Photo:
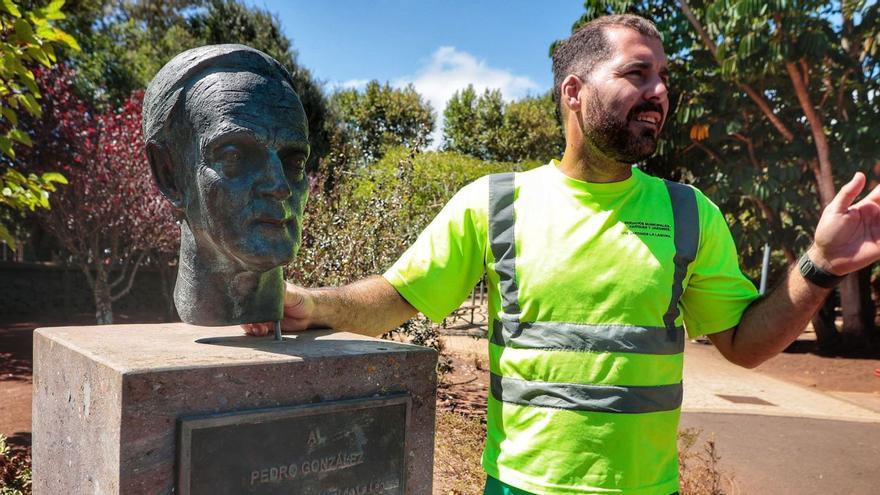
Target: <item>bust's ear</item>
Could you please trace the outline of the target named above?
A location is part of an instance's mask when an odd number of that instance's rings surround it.
[[[171,154],[169,149],[165,146],[154,141],[149,141],[146,146],[146,151],[148,159],[154,177],[160,191],[172,205],[176,210],[182,210],[183,204],[183,195],[181,189],[175,179],[176,164]]]

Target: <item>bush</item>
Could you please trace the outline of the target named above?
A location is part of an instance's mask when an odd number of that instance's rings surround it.
[[[23,454],[13,453],[6,441],[6,437],[0,434],[0,495],[26,495],[31,493],[31,461],[29,457]]]
[[[289,266],[286,275],[297,284],[308,286],[330,285],[336,286],[381,273],[391,265],[415,239],[447,201],[464,185],[484,175],[522,168],[514,163],[488,162],[455,153],[429,152],[419,153],[417,149],[393,148],[387,151],[384,158],[369,167],[349,172],[331,162],[323,164],[313,178],[310,198],[305,212],[303,242],[296,260]]]
[[[700,449],[695,449],[701,430],[687,429],[679,432],[679,454],[680,494],[685,495],[726,495],[722,485],[723,477],[717,466],[720,457],[717,452],[714,439],[706,440]]]
[[[347,169],[332,160],[345,160],[344,156],[334,157],[322,166],[314,177],[304,220],[303,242],[297,258],[286,270],[286,278],[302,286],[338,286],[384,272],[406,249],[442,207],[462,186],[486,174],[522,168],[512,163],[488,162],[454,153],[420,152],[417,144],[413,149],[393,148],[385,153],[384,158],[367,168],[362,168],[344,175],[338,172]],[[436,330],[426,318],[419,315],[396,330],[406,335],[412,343],[429,346],[441,351]],[[449,363],[441,359],[439,370],[449,370]]]

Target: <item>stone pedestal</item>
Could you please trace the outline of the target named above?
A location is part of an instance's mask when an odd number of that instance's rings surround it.
[[[288,437],[291,451],[258,465],[246,466],[250,480],[220,480],[229,490],[210,493],[291,493],[288,483],[316,482],[318,476],[331,477],[348,469],[371,469],[367,463],[382,455],[371,436],[385,426],[375,423],[387,415],[388,428],[404,428],[400,442],[400,486],[396,488],[387,479],[365,480],[358,486],[321,486],[314,495],[399,493],[424,495],[431,493],[437,352],[426,348],[343,333],[312,331],[285,337],[284,341],[243,336],[240,327],[199,327],[182,324],[39,328],[34,335],[33,458],[33,487],[35,495],[76,494],[148,494],[199,493],[197,487],[177,487],[180,473],[194,468],[189,458],[181,459],[181,431],[225,421],[226,433],[215,429],[214,442],[237,436],[253,440],[235,425],[248,423],[269,449],[279,448],[272,432]],[[320,458],[305,455],[317,442],[356,441],[373,447],[355,452],[340,450],[338,458],[316,451]],[[328,418],[324,431],[296,432],[278,430],[306,418],[310,425],[321,425],[322,414]],[[341,431],[339,425],[349,421],[372,422],[373,433]],[[236,452],[215,452],[217,459],[235,467]],[[350,404],[373,415],[347,418],[344,414],[356,414]],[[383,405],[399,413],[385,414],[373,404]],[[270,423],[283,415],[288,422]]]

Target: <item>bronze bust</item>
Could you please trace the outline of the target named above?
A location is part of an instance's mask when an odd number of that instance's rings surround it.
[[[174,293],[175,304],[183,322],[200,325],[227,325],[280,320],[283,314],[284,284],[282,266],[292,261],[300,245],[303,212],[308,193],[308,181],[304,168],[309,152],[307,118],[289,73],[273,58],[248,46],[227,44],[200,47],[183,52],[166,64],[149,84],[144,98],[143,127],[148,159],[159,190],[182,216],[179,267]]]

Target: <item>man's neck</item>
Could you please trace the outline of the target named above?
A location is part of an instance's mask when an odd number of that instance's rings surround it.
[[[181,318],[184,322],[196,325],[217,326],[280,320],[283,315],[284,282],[282,268],[278,267],[264,272],[253,272],[244,270],[225,260],[217,259],[218,253],[211,253],[209,249],[198,249],[195,238],[185,222],[181,225],[181,247],[178,268],[178,275],[174,292],[175,305]]]
[[[604,183],[617,182],[625,180],[633,174],[631,165],[614,160],[601,152],[584,139],[582,132],[579,128],[571,132],[567,133],[566,148],[558,169],[571,178],[587,182]],[[570,122],[569,125],[575,125],[577,122]]]

